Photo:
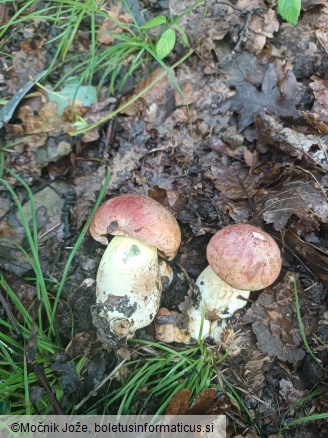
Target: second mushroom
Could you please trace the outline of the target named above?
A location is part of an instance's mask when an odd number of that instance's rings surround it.
[[[234,224],[226,227],[217,232],[211,239],[207,248],[207,257],[209,264],[196,280],[199,291],[199,303],[191,305],[188,311],[189,322],[187,332],[184,330],[175,335],[174,340],[178,342],[178,338],[182,338],[189,342],[196,340],[200,337],[204,338],[211,337],[216,343],[220,342],[222,333],[226,324],[226,319],[232,316],[236,310],[240,309],[246,305],[250,292],[264,289],[275,281],[279,274],[281,267],[281,256],[279,248],[273,238],[261,229],[248,224]],[[161,327],[159,339],[164,341],[165,327]]]
[[[90,226],[90,233],[95,240],[108,245],[98,268],[96,294],[96,305],[92,311],[93,322],[97,329],[99,338],[107,347],[116,346],[133,336],[135,331],[150,324],[154,318],[159,307],[162,289],[161,280],[161,264],[158,259],[158,252],[165,260],[173,260],[178,250],[181,239],[181,233],[177,222],[173,215],[164,207],[153,199],[146,196],[135,194],[127,194],[112,198],[103,204],[97,209]],[[108,235],[116,236],[108,244]]]

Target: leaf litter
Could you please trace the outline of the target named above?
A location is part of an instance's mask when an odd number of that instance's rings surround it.
[[[193,282],[206,264],[205,250],[212,233],[229,223],[251,222],[264,228],[278,241],[284,256],[282,276],[273,287],[252,295],[248,310],[238,312],[231,320],[220,349],[231,348],[232,357],[227,359],[226,377],[239,388],[264,437],[279,430],[280,412],[288,413],[289,405],[307,396],[312,388],[304,383],[315,373],[303,344],[295,311],[293,272],[297,273],[301,312],[308,341],[326,367],[328,356],[316,339],[321,339],[327,321],[325,288],[328,284],[327,191],[327,94],[326,85],[328,12],[324,1],[303,2],[303,17],[295,28],[282,22],[271,2],[240,0],[236,2],[211,1],[207,17],[197,10],[185,16],[180,23],[190,37],[196,54],[173,73],[184,95],[176,91],[167,75],[145,94],[116,117],[114,123],[73,139],[68,134],[71,130],[70,108],[61,118],[55,104],[44,94],[24,100],[0,133],[6,145],[19,140],[19,144],[6,149],[6,165],[27,180],[38,200],[38,230],[43,239],[40,255],[45,271],[58,278],[65,264],[66,247],[75,240],[99,192],[108,165],[111,172],[111,180],[107,195],[132,192],[150,195],[174,211],[183,230],[183,242],[176,261],[185,271],[184,278],[165,297],[165,306],[173,310],[185,310],[194,298]],[[91,353],[96,342],[89,314],[94,298],[84,280],[94,278],[103,249],[87,237],[81,248],[73,280],[69,280],[62,296],[71,306],[75,323],[68,355]],[[16,45],[9,72],[1,60],[2,97],[11,98],[27,80],[47,67],[43,39],[27,38],[20,34],[21,41]],[[172,399],[169,406],[174,413],[232,412],[236,418],[243,418],[227,396],[211,388],[200,392],[193,402],[188,390],[179,391]],[[137,85],[126,94],[108,101],[103,89],[99,101],[84,108],[75,107],[76,115],[91,123],[109,115],[116,103],[124,104],[136,96],[163,71],[154,67],[138,74]],[[24,245],[24,238],[16,211],[3,190],[1,198],[0,234]],[[1,266],[21,277],[29,271],[26,261],[16,253],[8,260],[8,245],[2,242],[0,248]],[[76,378],[68,360],[59,358],[53,363],[63,375],[63,384],[68,392],[76,390]],[[102,45],[111,44],[109,33],[112,20],[103,20],[97,38]],[[60,320],[61,334],[65,336],[72,331],[72,319],[62,306]],[[181,2],[173,0],[167,3],[172,14],[181,12]],[[310,412],[324,413],[325,403],[318,399]],[[114,16],[127,24],[131,18],[118,9]],[[321,385],[324,377],[318,372],[312,385]],[[29,200],[22,194],[24,209],[29,212]],[[20,286],[29,300],[31,288]],[[45,85],[54,85],[56,80],[50,76]],[[75,298],[81,293],[87,306]],[[70,376],[75,381],[69,386]],[[292,418],[299,416],[296,409]],[[320,436],[317,428],[314,436]]]

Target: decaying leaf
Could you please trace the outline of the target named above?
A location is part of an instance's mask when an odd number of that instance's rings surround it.
[[[273,362],[273,359],[269,356],[256,348],[254,344],[254,335],[251,330],[247,330],[240,333],[232,335],[228,333],[228,338],[224,340],[223,346],[231,352],[231,356],[228,362],[228,379],[238,386],[243,386],[246,384],[250,396],[261,397],[263,389],[265,385],[265,365]]]
[[[189,408],[189,402],[192,392],[191,390],[187,389],[183,389],[174,395],[170,401],[166,411],[166,415],[187,415]]]
[[[279,393],[283,400],[289,404],[295,403],[298,399],[299,400],[306,395],[306,391],[302,390],[299,390],[295,388],[291,380],[289,380],[282,378],[279,383]]]
[[[275,229],[279,231],[284,228],[287,222],[292,215],[296,215],[300,219],[308,219],[317,225],[321,222],[328,223],[328,203],[327,198],[321,190],[317,187],[313,181],[300,181],[287,182],[278,191],[270,190],[270,198],[266,201],[263,213],[263,218],[268,223],[273,223]]]
[[[235,163],[230,166],[217,165],[213,164],[209,172],[206,173],[206,176],[214,180],[214,183],[217,189],[221,191],[227,198],[236,200],[245,199],[250,199],[256,193],[258,193],[258,185],[261,177],[249,173],[249,169],[239,163]]]
[[[310,243],[306,242],[296,235],[291,229],[287,231],[283,231],[283,235],[284,241],[287,247],[300,258],[303,262],[320,280],[324,284],[328,287],[328,253],[326,249],[318,247]]]
[[[257,146],[260,148],[264,148],[269,145],[275,146],[284,152],[299,160],[303,159],[319,170],[328,170],[327,149],[326,143],[327,139],[327,136],[312,135],[306,135],[293,129],[285,127],[274,117],[270,115],[261,113],[256,115],[255,120],[258,131],[258,142]]]
[[[4,122],[9,122],[13,115],[17,107],[25,96],[35,84],[37,82],[47,73],[47,69],[34,77],[34,79],[27,81],[21,89],[15,93],[15,94],[4,107],[1,108],[0,113],[0,128],[2,128]]]
[[[231,405],[230,401],[226,395],[218,393],[218,391],[213,388],[208,388],[200,393],[195,399],[189,409],[188,414],[191,415],[219,415],[223,414],[227,412],[231,409]]]
[[[47,102],[41,107],[39,114],[34,114],[33,109],[29,106],[23,106],[19,108],[18,114],[18,118],[21,122],[21,125],[7,125],[7,130],[12,131],[16,130],[20,127],[22,135],[43,135],[46,139],[48,135],[58,136],[64,131],[70,130],[70,125],[64,122],[57,114],[57,105],[53,102]]]
[[[74,336],[66,347],[65,352],[69,358],[72,358],[85,355],[85,356],[94,355],[96,351],[100,349],[100,345],[97,341],[95,336],[87,332],[79,332]]]
[[[252,84],[246,81],[237,85],[235,95],[223,103],[220,110],[223,115],[227,111],[231,110],[239,114],[238,129],[241,132],[254,122],[254,118],[256,114],[261,113],[262,114],[266,112],[275,114],[279,116],[287,116],[297,118],[299,115],[296,106],[300,100],[296,78],[292,72],[288,71],[286,75],[284,93],[281,93],[278,86],[278,76],[274,65],[270,63],[267,67],[263,78],[261,92]]]
[[[165,415],[220,415],[228,412],[231,408],[231,404],[227,396],[218,393],[218,391],[213,388],[208,388],[200,393],[195,399],[191,406],[189,408],[189,401],[193,392],[188,389],[182,389],[175,394],[170,401]]]
[[[115,34],[118,34],[124,31],[122,24],[127,24],[132,22],[132,17],[127,13],[121,12],[121,8],[122,7],[118,6],[113,9],[107,12],[108,16],[103,21],[98,31],[97,36],[98,41],[103,44],[108,45],[112,44],[115,40]],[[122,23],[121,25],[118,23]]]
[[[127,104],[127,103],[151,84],[152,82],[161,77],[151,88],[142,95],[143,96],[125,108],[121,110],[121,113],[131,116],[139,116],[143,113],[148,110],[149,111],[151,107],[155,105],[157,106],[162,105],[169,86],[169,79],[167,73],[161,68],[157,68],[151,73],[147,79],[142,81],[135,87],[134,91],[128,94],[121,99],[120,106]]]
[[[322,79],[314,75],[310,78],[314,81],[308,84],[313,91],[315,97],[315,101],[312,107],[311,111],[318,115],[320,121],[328,122],[328,82],[326,79]]]
[[[318,40],[321,46],[328,55],[328,36],[327,29],[317,29],[315,33]]]
[[[13,53],[13,57],[11,74],[11,78],[7,82],[7,86],[9,94],[15,94],[19,89],[25,85],[27,81],[32,79],[45,69],[46,63],[46,58],[44,53],[41,49],[43,44],[41,39],[35,39],[33,40],[26,40],[23,42],[19,51]]]
[[[287,273],[283,281],[271,288],[267,288],[259,297],[247,312],[247,316],[253,319],[252,328],[257,338],[257,345],[259,349],[269,355],[291,363],[296,363],[302,360],[305,355],[304,351],[300,346],[302,342],[295,314],[294,291],[294,275],[291,273]]]
[[[267,41],[267,38],[273,38],[273,33],[279,31],[279,23],[275,15],[275,10],[270,9],[262,15],[258,15],[256,14],[252,15],[250,23],[247,30],[247,39],[245,43],[245,48],[253,53],[258,54],[262,51]]]
[[[0,26],[1,26],[7,23],[9,19],[10,11],[9,5],[8,5],[5,3],[1,3],[0,6]]]

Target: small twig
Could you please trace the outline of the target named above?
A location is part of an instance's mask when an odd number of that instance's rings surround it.
[[[9,319],[15,330],[17,335],[20,337],[22,337],[22,336],[21,332],[17,323],[17,321],[13,313],[9,302],[5,299],[3,295],[0,290],[0,301]]]
[[[33,367],[36,374],[39,380],[46,392],[48,396],[56,411],[57,415],[65,415],[65,413],[62,408],[57,399],[48,381],[43,368],[40,364],[33,363]]]

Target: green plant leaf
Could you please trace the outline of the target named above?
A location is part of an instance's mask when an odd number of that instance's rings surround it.
[[[150,29],[155,27],[166,23],[166,17],[164,16],[158,16],[152,18],[140,27],[140,29]]]
[[[159,58],[162,59],[169,55],[172,51],[175,45],[176,39],[176,34],[174,30],[172,29],[167,29],[161,36],[156,45],[156,53]]]
[[[177,22],[174,26],[178,32],[179,32],[182,44],[186,47],[190,46],[189,45],[188,37],[182,26],[178,23]]]
[[[301,9],[301,0],[278,0],[278,8],[279,12],[283,19],[284,19],[288,22],[294,26],[297,24]]]

